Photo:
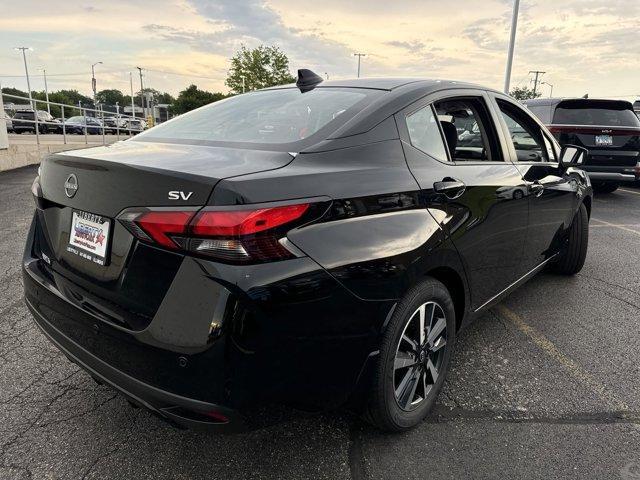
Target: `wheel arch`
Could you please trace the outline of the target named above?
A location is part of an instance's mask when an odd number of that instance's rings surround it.
[[[589,196],[585,196],[583,202],[585,206],[587,211],[587,215],[590,220],[591,215],[592,203],[592,198]]]
[[[462,277],[454,268],[447,266],[439,266],[426,272],[425,275],[433,278],[443,283],[449,292],[453,300],[456,319],[456,330],[459,330],[462,325],[465,315],[467,302],[465,284]]]

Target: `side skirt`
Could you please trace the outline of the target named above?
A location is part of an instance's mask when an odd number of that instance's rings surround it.
[[[536,275],[538,273],[550,262],[557,257],[557,253],[545,260],[533,269],[488,300],[479,307],[474,310],[475,314],[497,303],[513,291]]]

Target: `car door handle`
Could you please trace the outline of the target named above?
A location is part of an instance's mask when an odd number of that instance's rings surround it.
[[[435,192],[443,194],[449,198],[453,199],[457,198],[463,194],[467,186],[461,181],[454,178],[446,177],[442,181],[438,182],[434,182],[433,186],[435,191]]]
[[[528,188],[531,193],[537,197],[539,197],[543,194],[544,190],[544,186],[538,182],[536,182],[528,184]]]

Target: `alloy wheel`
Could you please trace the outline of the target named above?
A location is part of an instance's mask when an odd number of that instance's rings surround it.
[[[394,363],[394,393],[396,402],[402,410],[411,411],[418,407],[428,396],[437,380],[443,363],[447,338],[447,320],[444,310],[438,303],[431,301],[423,304],[415,310],[405,325],[397,347]]]

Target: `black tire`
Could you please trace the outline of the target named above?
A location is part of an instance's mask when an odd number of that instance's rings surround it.
[[[455,343],[455,311],[452,299],[446,287],[440,282],[428,276],[424,281],[407,292],[398,304],[384,333],[369,400],[365,416],[366,420],[383,431],[398,432],[410,429],[419,424],[431,410],[442,387],[451,359]],[[420,310],[424,307],[424,347],[418,347],[416,342],[405,340],[405,336],[419,338]],[[438,316],[441,320],[443,314],[445,327],[442,333],[437,333],[442,326],[442,321],[438,323]],[[416,363],[397,368],[404,361]],[[429,330],[433,335],[433,345],[429,344]],[[429,327],[427,317],[434,318]],[[432,304],[435,315],[430,313]],[[403,350],[409,350],[417,354],[408,353]],[[396,391],[402,392],[397,396]]]
[[[611,193],[618,189],[619,184],[614,182],[596,182],[592,184],[594,192],[604,194]]]
[[[588,246],[589,228],[589,222],[587,210],[584,204],[581,204],[574,217],[562,250],[560,254],[560,258],[554,266],[554,272],[566,275],[573,275],[579,272],[583,267],[585,260]]]

